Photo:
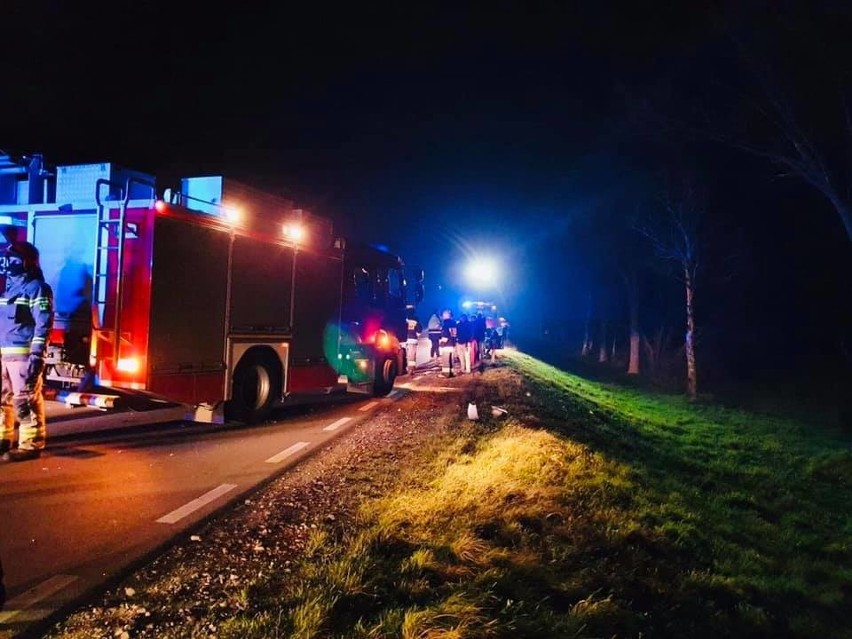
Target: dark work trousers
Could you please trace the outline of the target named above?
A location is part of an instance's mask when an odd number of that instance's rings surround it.
[[[441,358],[441,373],[447,377],[454,377],[453,366],[455,356],[456,346],[453,342],[448,340],[447,343],[440,346]]]
[[[430,358],[436,358],[440,357],[440,346],[439,342],[441,337],[441,330],[434,332],[430,331],[428,334],[431,344],[430,354]]]

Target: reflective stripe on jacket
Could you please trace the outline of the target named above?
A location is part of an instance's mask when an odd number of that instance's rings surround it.
[[[406,320],[407,324],[407,339],[412,339],[416,340],[420,333],[422,329],[420,322],[416,319],[410,318]]]

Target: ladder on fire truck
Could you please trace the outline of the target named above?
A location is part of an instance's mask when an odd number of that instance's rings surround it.
[[[123,280],[125,244],[130,231],[126,221],[127,209],[133,184],[137,184],[151,190],[150,206],[156,199],[156,185],[151,182],[131,177],[121,184],[109,179],[97,179],[96,187],[97,221],[95,255],[93,270],[92,302],[94,307],[92,339],[96,341],[98,350],[104,342],[110,345],[113,364],[117,367],[121,353],[121,317],[123,301]],[[102,195],[103,186],[118,190],[118,198],[103,200]]]

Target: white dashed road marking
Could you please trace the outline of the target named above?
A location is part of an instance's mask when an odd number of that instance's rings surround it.
[[[57,574],[38,585],[24,592],[7,602],[5,611],[0,613],[0,624],[4,624],[20,614],[31,608],[40,601],[60,591],[78,579],[78,577],[71,575]]]
[[[373,401],[357,409],[360,411],[366,411],[378,405],[380,403],[377,401]]]
[[[266,460],[266,463],[277,463],[301,450],[310,445],[310,442],[298,442]]]
[[[234,489],[237,485],[229,484],[223,484],[198,498],[189,502],[183,506],[156,520],[159,523],[173,524],[190,514]]]
[[[324,431],[331,431],[335,430],[346,423],[352,420],[352,417],[343,417],[323,428]]]

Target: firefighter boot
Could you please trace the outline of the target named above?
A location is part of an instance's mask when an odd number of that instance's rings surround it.
[[[11,449],[15,434],[16,421],[14,409],[11,405],[3,405],[0,415],[0,419],[2,419],[2,424],[0,424],[0,456],[5,456]]]
[[[19,426],[19,437],[18,448],[10,451],[10,457],[12,461],[23,461],[39,458],[45,446],[46,423],[45,425],[43,402],[33,401],[28,401],[18,406]]]
[[[39,458],[42,450],[29,448],[25,449],[17,448],[9,451],[9,454],[11,461],[25,461]]]

